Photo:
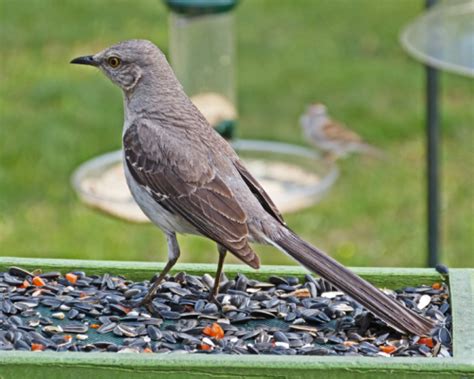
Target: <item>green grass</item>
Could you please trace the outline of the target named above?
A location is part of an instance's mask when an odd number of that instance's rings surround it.
[[[323,248],[345,264],[355,266],[423,266],[425,261],[424,104],[424,69],[401,50],[398,40],[399,30],[419,13],[423,1],[339,1],[280,1],[246,0],[237,8],[238,46],[238,95],[241,115],[239,136],[304,144],[297,121],[306,103],[318,100],[325,102],[334,116],[348,124],[372,143],[387,151],[390,159],[383,161],[354,156],[342,163],[340,180],[322,202],[302,212],[286,215],[287,223],[305,238]],[[167,12],[159,0],[116,1],[96,0],[32,0],[26,1],[0,0],[0,81],[0,255],[64,258],[143,260],[165,260],[165,239],[155,227],[130,224],[109,218],[85,207],[78,201],[69,183],[70,174],[78,164],[101,153],[119,148],[123,113],[121,95],[99,72],[70,66],[68,62],[73,57],[95,52],[117,41],[133,38],[150,38],[167,53],[168,47]],[[473,144],[474,99],[473,80],[442,74],[442,231],[443,261],[452,266],[474,267]],[[218,258],[210,242],[195,237],[181,237],[184,262],[213,262]],[[258,247],[264,264],[291,263],[286,257],[274,249]]]

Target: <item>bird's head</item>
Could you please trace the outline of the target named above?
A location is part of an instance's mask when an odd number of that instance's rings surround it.
[[[327,115],[327,108],[324,104],[320,103],[314,103],[310,105],[309,105],[307,109],[307,114],[312,117],[325,116]]]
[[[309,137],[309,138],[313,138],[309,135],[316,129],[318,130],[322,128],[324,124],[328,117],[327,114],[327,107],[321,103],[315,103],[308,105],[306,110],[304,114],[300,118],[300,124],[303,128]]]
[[[149,68],[159,66],[162,61],[167,63],[163,53],[151,42],[146,40],[128,40],[109,47],[94,55],[84,56],[73,59],[70,63],[88,65],[98,67],[112,82],[120,87],[126,92],[133,90],[144,74],[150,70]]]

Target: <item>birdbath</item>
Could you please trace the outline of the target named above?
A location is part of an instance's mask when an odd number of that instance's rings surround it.
[[[404,49],[412,56],[426,65],[426,126],[427,166],[428,244],[428,256],[427,265],[433,267],[439,262],[439,237],[440,233],[439,210],[439,159],[438,155],[440,136],[439,130],[438,69],[452,72],[474,78],[474,0],[457,0],[442,2],[438,5],[436,0],[427,0],[426,4],[429,9],[404,28],[400,36],[401,43]]]
[[[233,138],[237,122],[237,112],[234,75],[235,53],[233,18],[233,10],[237,4],[237,0],[164,0],[170,9],[170,59],[175,73],[193,102],[214,128],[232,144],[253,176],[258,180],[282,212],[296,211],[316,203],[331,187],[338,176],[338,170],[334,163],[325,161],[314,150],[295,145],[268,141],[258,141]],[[120,150],[94,158],[80,166],[72,176],[72,183],[81,200],[88,205],[108,214],[133,222],[149,222],[148,218],[142,213],[131,196],[124,178]]]
[[[440,3],[418,17],[403,30],[401,36],[402,46],[416,59],[426,64],[436,68],[467,76],[474,77],[474,0],[458,0]]]

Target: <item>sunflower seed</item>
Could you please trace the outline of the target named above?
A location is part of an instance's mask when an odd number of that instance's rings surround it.
[[[423,310],[424,308],[430,304],[431,300],[431,296],[427,295],[422,295],[419,300],[417,306],[419,310]]]
[[[53,313],[52,312],[51,317],[56,319],[63,320],[65,318],[65,314],[62,312],[55,312],[57,313]]]
[[[117,324],[113,322],[109,322],[109,323],[102,324],[97,330],[97,333],[102,334],[108,333],[114,330],[114,329],[117,325]]]

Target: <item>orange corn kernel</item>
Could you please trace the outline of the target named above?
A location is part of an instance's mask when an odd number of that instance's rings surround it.
[[[224,336],[224,332],[220,325],[217,323],[213,323],[211,327],[207,326],[203,329],[203,334],[207,335],[208,336],[213,337],[217,339],[222,339]]]
[[[44,286],[45,284],[44,280],[40,277],[39,276],[35,276],[32,281],[35,286]]]
[[[199,348],[200,350],[204,350],[207,351],[212,350],[212,346],[205,344],[200,344]]]
[[[387,345],[386,346],[382,346],[381,345],[380,350],[385,353],[392,354],[396,349],[396,347],[395,346]]]
[[[96,323],[92,324],[91,323],[90,328],[95,329],[97,329],[101,326],[98,324],[94,324]]]
[[[26,288],[30,287],[30,283],[25,279],[21,285],[19,285],[19,288]]]
[[[32,343],[31,348],[32,351],[41,351],[45,350],[46,347],[44,345],[36,343]]]
[[[204,326],[203,332],[202,330],[203,334],[210,336],[212,332],[211,329],[211,327],[210,326],[206,326],[205,328]]]
[[[77,280],[77,275],[76,275],[72,273],[67,273],[65,276],[65,277],[71,284],[75,284]]]
[[[67,342],[70,342],[72,340],[72,336],[70,335],[65,335],[64,338]]]
[[[224,331],[221,326],[217,323],[213,323],[212,327],[213,335],[216,339],[222,339],[224,336]]]
[[[436,282],[432,284],[432,288],[436,290],[438,290],[442,288],[442,284],[438,282]]]
[[[143,352],[146,353],[152,353],[152,350],[148,347],[147,347],[143,349]]]
[[[434,344],[433,343],[433,339],[430,337],[424,337],[419,339],[418,343],[421,344],[428,346],[429,348],[433,348]]]

